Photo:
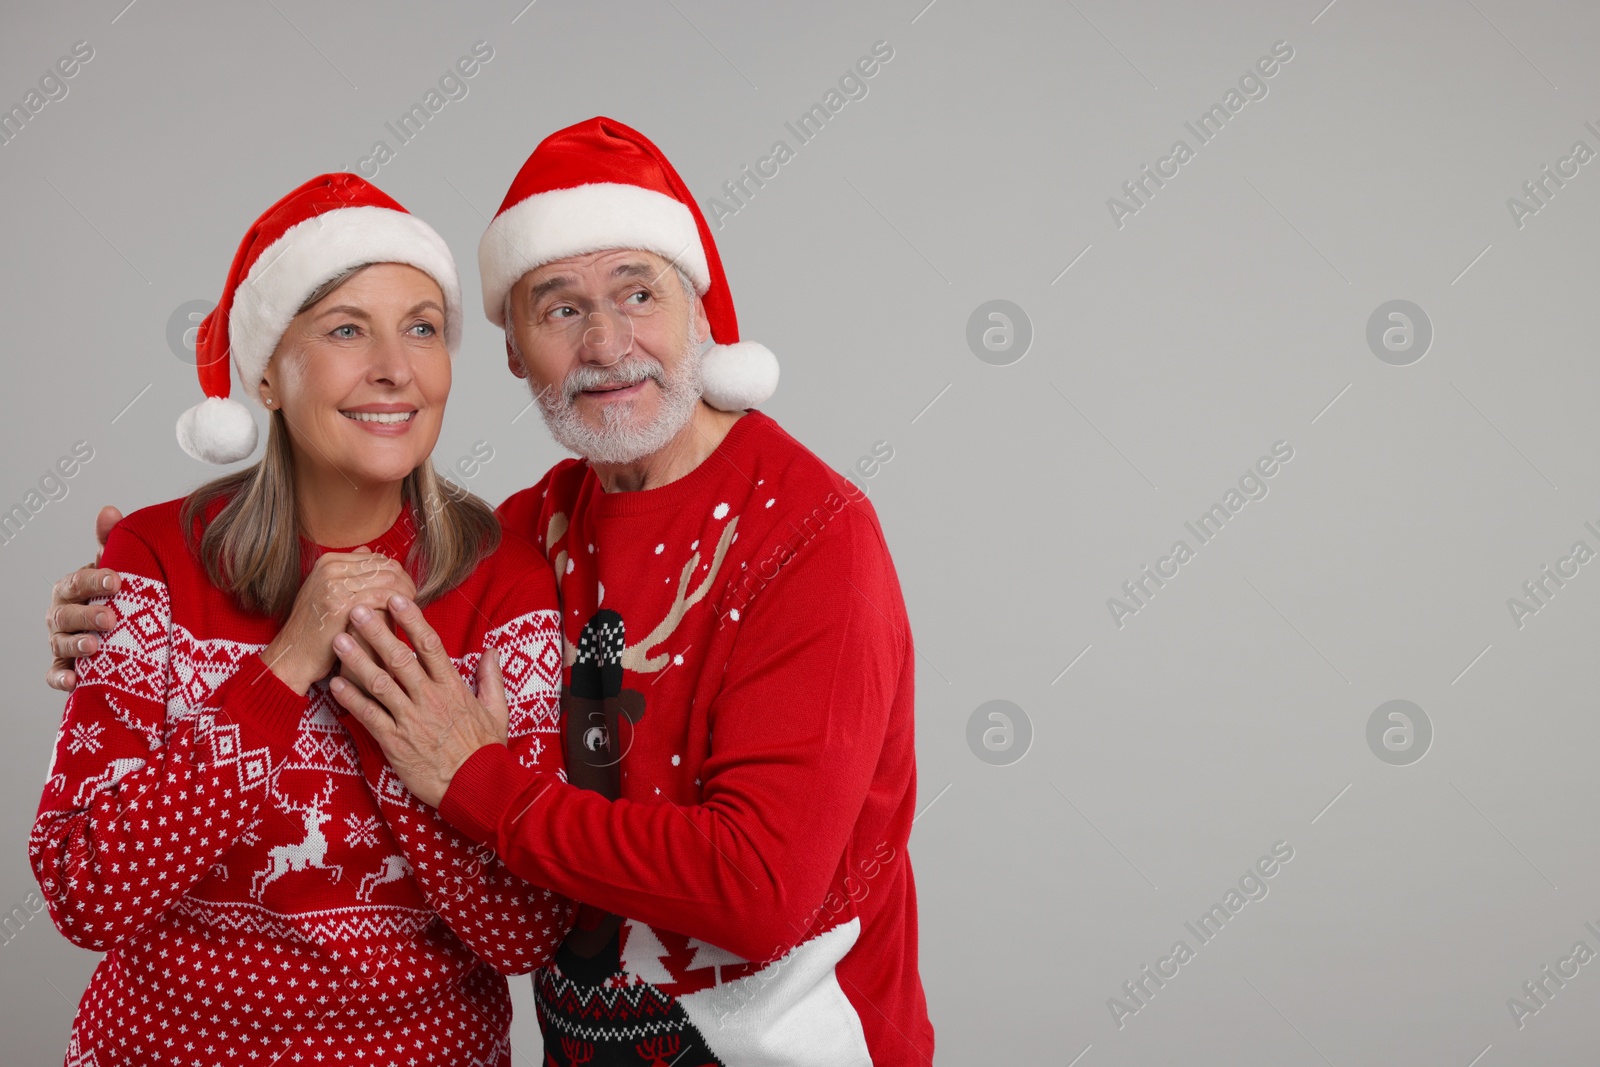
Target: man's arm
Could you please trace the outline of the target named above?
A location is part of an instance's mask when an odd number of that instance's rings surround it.
[[[93,654],[99,650],[101,633],[109,632],[117,623],[115,611],[107,605],[89,605],[90,598],[113,595],[121,588],[117,570],[99,567],[100,552],[94,562],[70,573],[55,583],[46,622],[53,659],[46,676],[47,684],[58,690],[69,692],[78,684],[74,657]],[[96,521],[96,535],[102,553],[112,528],[124,517],[113,505],[101,508]]]
[[[400,774],[444,783],[439,812],[469,835],[493,847],[516,875],[578,900],[706,941],[753,961],[773,958],[802,941],[842,859],[876,767],[905,657],[913,654],[892,566],[871,522],[843,515],[799,552],[746,608],[721,692],[710,707],[713,741],[703,774],[703,802],[693,805],[608,799],[520,765],[501,744],[487,744],[465,755],[425,743],[446,723],[485,714],[476,704],[435,711],[393,699],[396,686],[361,654],[342,655],[350,672],[391,708],[387,710],[348,685],[340,687],[339,701],[370,726]],[[421,638],[403,614],[399,619],[417,643]]]

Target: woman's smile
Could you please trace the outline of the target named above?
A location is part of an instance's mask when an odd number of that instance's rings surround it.
[[[379,436],[399,436],[408,432],[419,410],[411,405],[387,404],[368,404],[339,411],[343,417],[358,424],[361,429]]]

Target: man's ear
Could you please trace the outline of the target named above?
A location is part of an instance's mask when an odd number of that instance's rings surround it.
[[[696,296],[694,303],[695,329],[695,335],[699,344],[704,345],[710,336],[709,320],[701,297]]]
[[[521,360],[514,351],[511,335],[508,329],[505,336],[506,355],[509,370],[515,377],[526,379],[527,371]]]

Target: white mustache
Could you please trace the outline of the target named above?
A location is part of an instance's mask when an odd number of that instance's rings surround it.
[[[659,385],[664,385],[661,364],[642,361],[630,361],[626,364],[605,368],[581,367],[568,376],[564,383],[563,390],[566,402],[570,403],[579,392],[611,385],[631,385],[649,379],[655,379]]]

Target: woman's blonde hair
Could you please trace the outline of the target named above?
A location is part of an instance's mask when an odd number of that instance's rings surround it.
[[[187,538],[214,585],[231,593],[244,609],[282,618],[291,610],[303,580],[299,520],[294,489],[294,463],[287,424],[281,409],[271,411],[266,453],[256,465],[204,484],[186,498],[180,515]],[[417,585],[417,602],[424,605],[460,583],[501,541],[501,529],[493,509],[484,500],[439,476],[427,459],[402,480],[402,514],[415,528],[415,537],[405,567]],[[370,264],[361,264],[318,287],[304,302],[297,313],[306,311]],[[214,518],[204,524],[208,507],[221,498],[228,500]],[[205,527],[197,538],[194,531],[201,522]]]

